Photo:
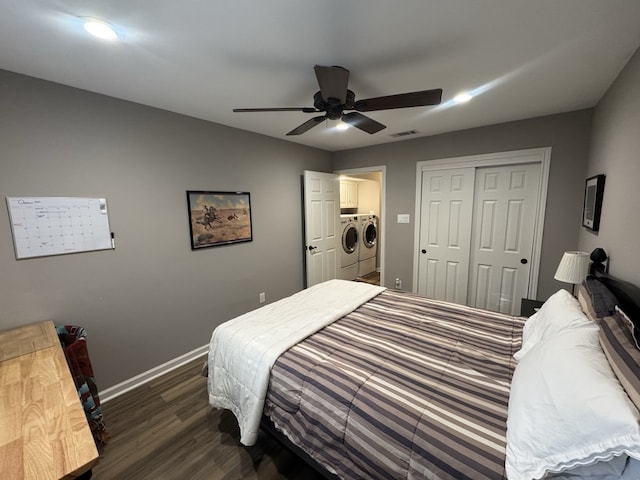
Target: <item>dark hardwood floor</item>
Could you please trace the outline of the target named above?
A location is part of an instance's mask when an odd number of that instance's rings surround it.
[[[244,447],[239,442],[239,431],[235,417],[229,411],[214,409],[208,404],[205,378],[199,375],[205,356],[103,404],[104,417],[111,439],[93,470],[93,480],[198,480],[202,479],[321,480],[319,475],[268,434],[263,433],[254,447]]]

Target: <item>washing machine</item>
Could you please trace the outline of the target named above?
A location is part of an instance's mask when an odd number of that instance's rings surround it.
[[[362,277],[376,271],[377,249],[377,217],[372,214],[370,215],[360,215],[358,219],[360,226],[360,246],[358,260],[358,276]]]
[[[353,215],[340,215],[341,246],[340,250],[341,256],[341,261],[340,278],[346,280],[354,280],[358,277],[359,257],[359,251],[360,247],[359,242],[359,233],[360,227],[357,216]]]

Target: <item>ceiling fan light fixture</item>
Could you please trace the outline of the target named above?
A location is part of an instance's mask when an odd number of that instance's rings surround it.
[[[300,111],[306,113],[319,113],[323,114],[312,118],[290,131],[286,135],[301,135],[325,120],[342,120],[334,129],[345,128],[339,124],[343,123],[369,134],[374,134],[386,128],[385,125],[361,113],[385,110],[437,105],[441,104],[442,92],[440,88],[376,97],[355,101],[355,95],[353,91],[348,89],[349,71],[343,67],[335,66],[331,67],[315,65],[314,69],[320,90],[314,94],[314,107],[252,108],[233,109],[234,112]]]
[[[109,23],[99,19],[93,18],[83,18],[83,26],[86,31],[92,35],[98,38],[106,40],[113,41],[117,40],[119,36],[114,27],[109,24]]]
[[[336,130],[343,131],[349,129],[350,126],[346,123],[342,121],[339,121],[335,127]]]

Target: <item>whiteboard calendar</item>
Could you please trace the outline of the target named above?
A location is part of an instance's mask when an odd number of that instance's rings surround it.
[[[105,198],[57,197],[6,197],[17,259],[108,249],[112,249],[112,240]]]

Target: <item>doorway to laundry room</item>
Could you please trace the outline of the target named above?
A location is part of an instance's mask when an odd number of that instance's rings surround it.
[[[338,278],[361,281],[384,286],[384,233],[386,166],[374,166],[354,169],[342,170],[334,172],[340,176],[340,205],[339,234],[342,238],[340,250],[341,259],[338,268]]]

